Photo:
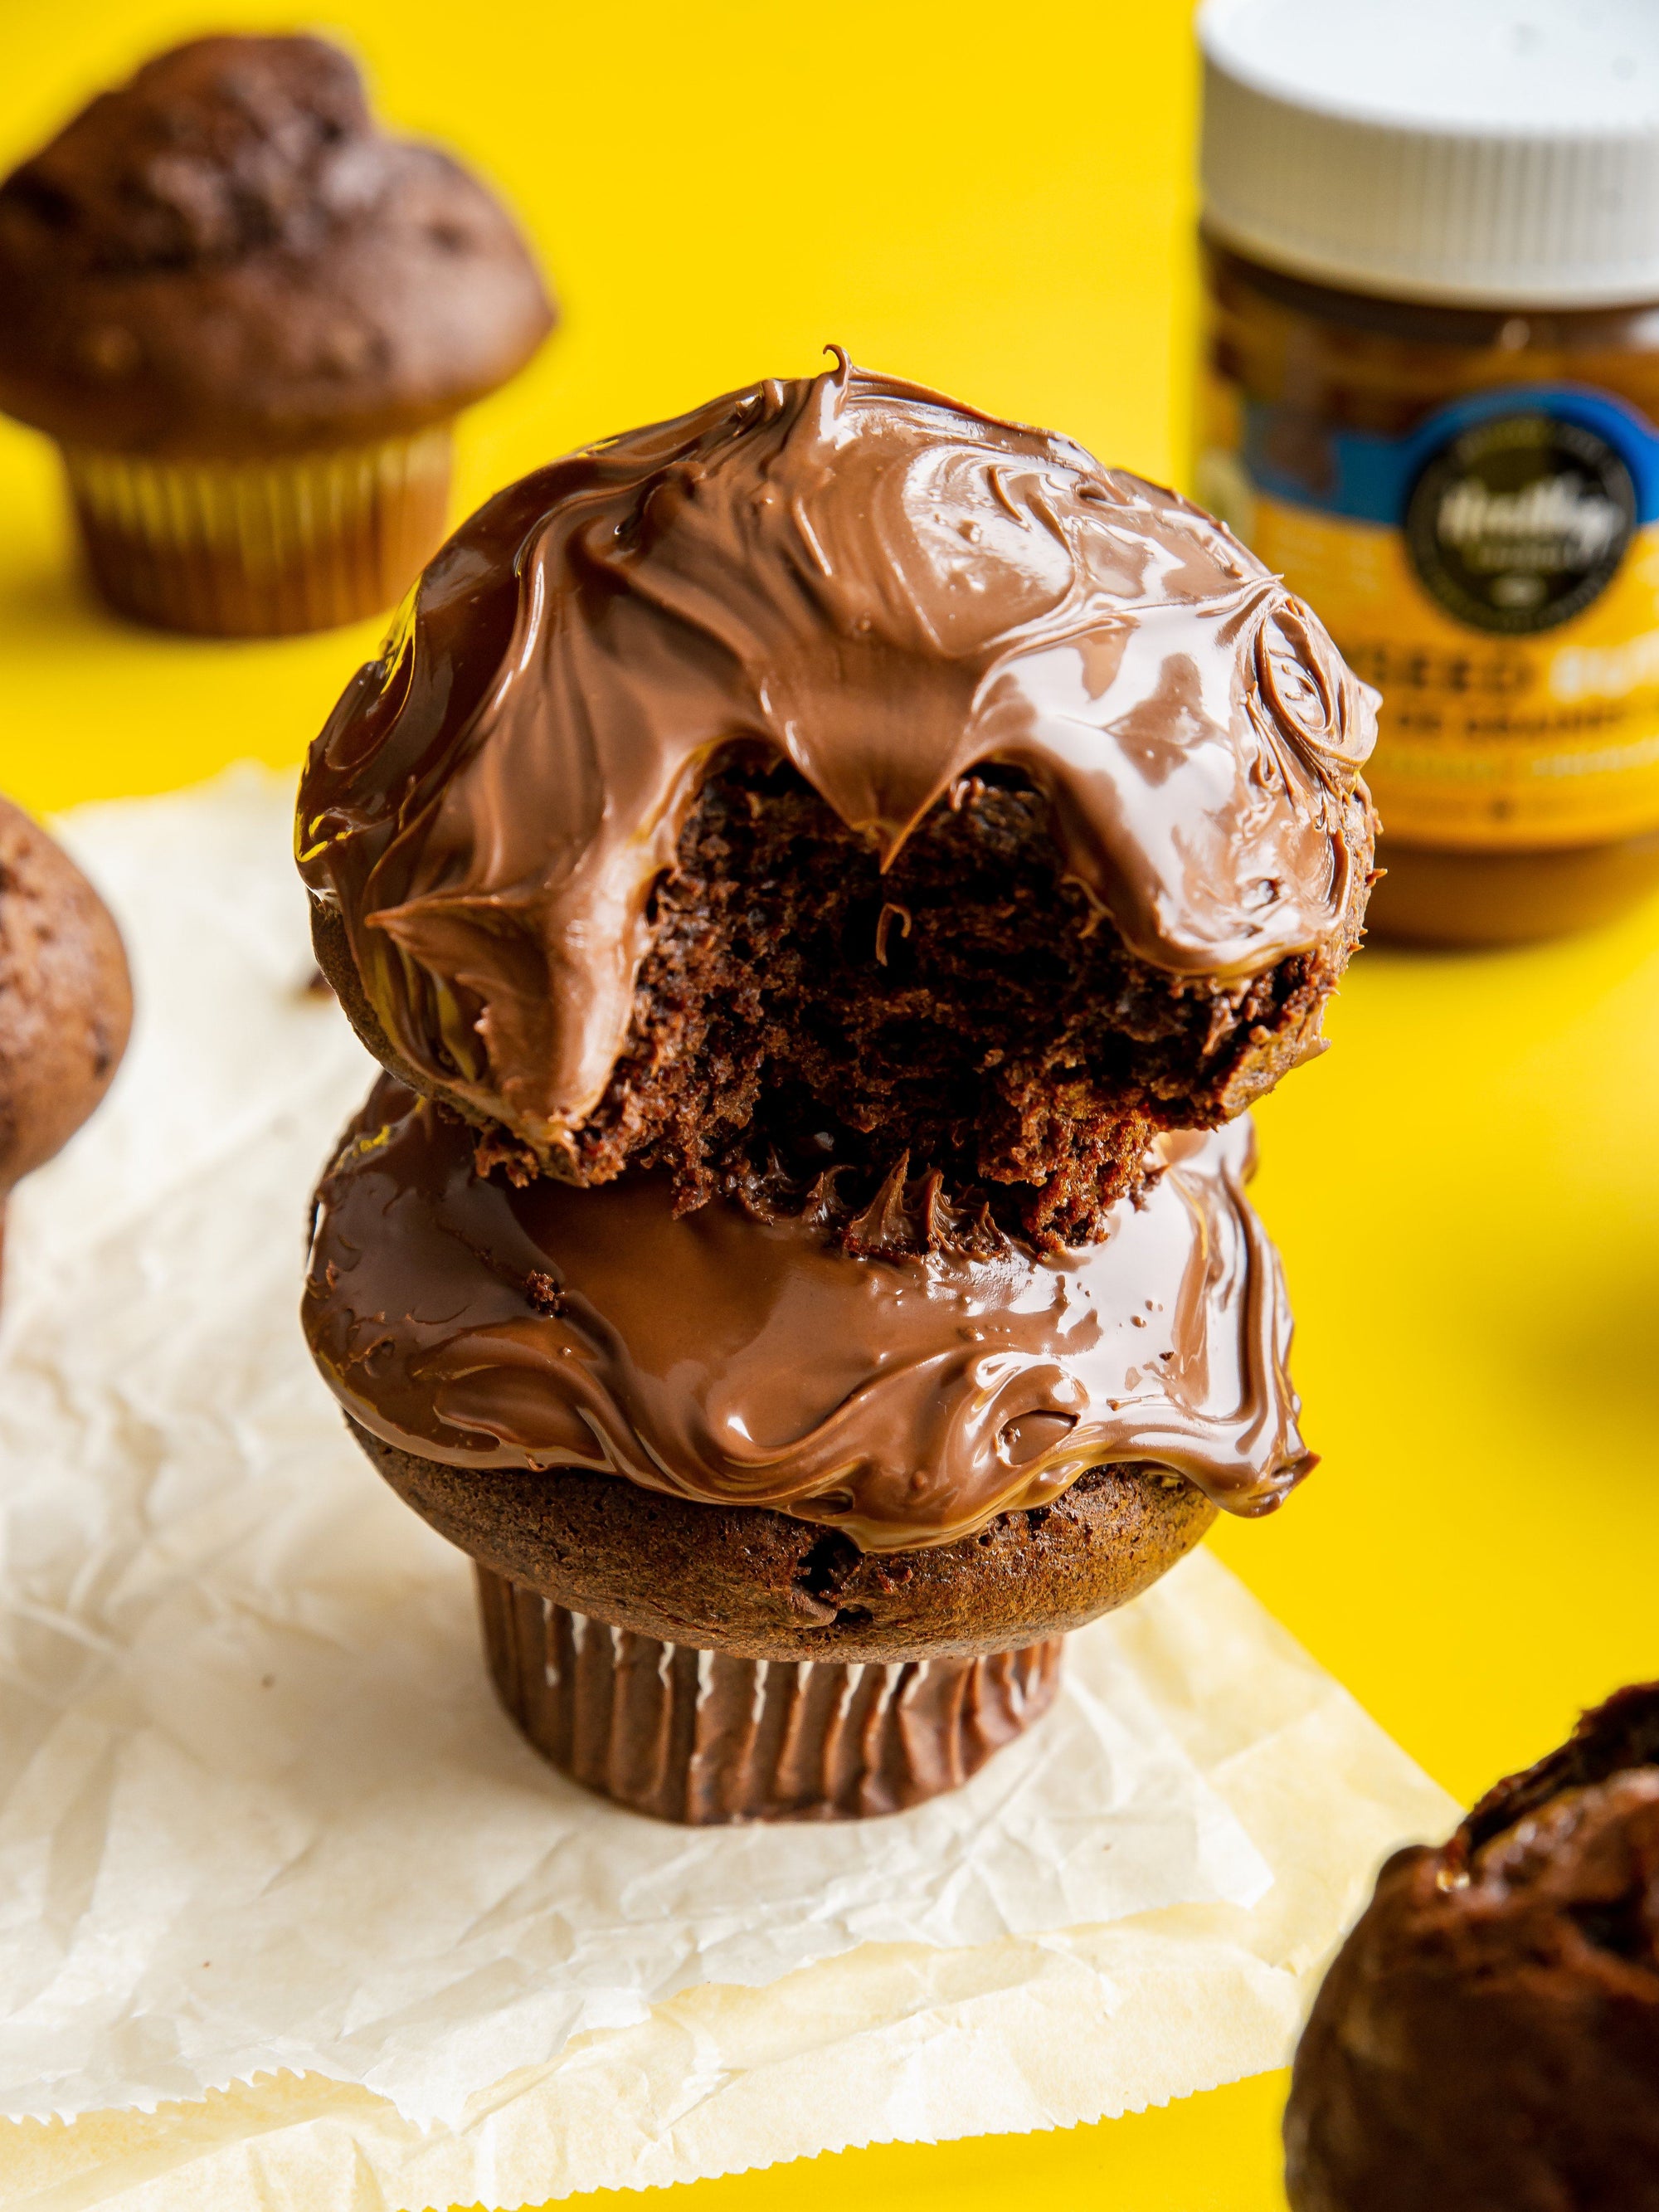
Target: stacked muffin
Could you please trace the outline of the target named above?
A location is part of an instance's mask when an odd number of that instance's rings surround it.
[[[550,465],[489,501],[432,562],[381,659],[360,672],[310,754],[300,794],[298,842],[320,964],[386,1071],[319,1188],[305,1321],[313,1352],[370,1459],[412,1505],[475,1558],[495,1683],[529,1738],[568,1772],[629,1805],[683,1820],[854,1815],[902,1807],[959,1781],[1048,1702],[1063,1633],[1144,1588],[1199,1539],[1217,1509],[1267,1510],[1304,1472],[1279,1265],[1244,1198],[1249,1127],[1222,1126],[1318,1046],[1321,1013],[1362,929],[1374,827],[1362,781],[1373,707],[1310,614],[1207,516],[1060,440],[849,367],[761,386]]]

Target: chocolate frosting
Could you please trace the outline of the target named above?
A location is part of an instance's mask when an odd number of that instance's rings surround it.
[[[307,885],[341,915],[369,1003],[406,1070],[571,1172],[570,1136],[599,1102],[628,1035],[635,981],[651,940],[650,896],[710,764],[733,744],[784,756],[842,819],[890,861],[921,816],[978,763],[1009,764],[1050,794],[1065,866],[1138,955],[1174,975],[1247,978],[1340,927],[1353,863],[1342,827],[1375,733],[1374,696],[1349,673],[1317,620],[1219,526],[1176,495],[1102,466],[1066,439],[985,416],[921,388],[854,368],[844,360],[814,380],[770,380],[551,465],[489,501],[433,561],[381,660],[362,670],[312,751],[301,787],[297,847]]]
[[[521,368],[552,325],[552,309],[521,237],[499,202],[443,152],[380,132],[348,56],[316,38],[214,36],[180,46],[149,61],[127,84],[100,95],[0,185],[0,406],[74,446],[179,457],[241,457],[359,442],[404,432],[452,414]]]
[[[477,1171],[471,1132],[445,1109],[382,1077],[322,1183],[303,1312],[313,1356],[348,1413],[375,1435],[416,1454],[457,1466],[598,1468],[692,1499],[771,1508],[843,1530],[866,1551],[948,1542],[1008,1510],[1048,1504],[1091,1466],[1152,1462],[1180,1473],[1232,1512],[1256,1514],[1274,1506],[1310,1465],[1285,1368],[1291,1328],[1277,1258],[1243,1194],[1252,1143],[1248,1124],[1159,1139],[1164,1170],[1141,1206],[1120,1203],[1103,1243],[1042,1258],[980,1225],[971,1247],[944,1240],[927,1257],[854,1257],[830,1237],[814,1200],[764,1218],[722,1200],[676,1219],[660,1177],[635,1174],[595,1191],[541,1177],[522,1187]]]
[[[1440,2212],[1654,2211],[1659,2207],[1659,1682],[1626,1688],[1585,1717],[1571,1740],[1532,1769],[1498,1784],[1443,1846],[1396,1854],[1322,1986],[1298,2051],[1285,2124],[1288,2193],[1296,2212],[1388,2212],[1422,2204]]]

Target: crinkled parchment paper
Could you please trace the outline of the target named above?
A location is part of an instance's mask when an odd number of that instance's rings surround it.
[[[851,2143],[1071,2124],[1235,2078],[1284,2056],[1306,1978],[1388,1848],[1448,1824],[1447,1802],[1208,1557],[1196,1555],[1139,1603],[1073,1638],[1057,1711],[955,1796],[890,1820],[820,1828],[682,1832],[605,1808],[543,1766],[495,1707],[482,1665],[467,1565],[392,1498],[349,1443],[306,1356],[295,1319],[308,1192],[331,1139],[373,1073],[329,997],[314,990],[282,786],[245,770],[193,793],[83,811],[66,830],[127,930],[141,1006],[134,1050],[100,1117],[14,1200],[0,1344],[0,2206],[514,2206],[575,2189],[676,2180]]]

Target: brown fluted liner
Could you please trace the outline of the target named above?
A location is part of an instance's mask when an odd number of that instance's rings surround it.
[[[757,1820],[853,1819],[899,1811],[957,1787],[1046,1711],[1057,1689],[1062,1638],[988,1656],[889,1663],[757,1662],[664,1643],[573,1613],[479,1565],[476,1570],[488,1659],[501,1699],[530,1742],[564,1774],[632,1810],[693,1826]]]
[[[399,600],[445,535],[453,439],[447,424],[360,448],[254,462],[172,461],[66,449],[65,466],[89,570],[100,593],[118,611],[152,625],[200,635],[273,635],[330,628],[385,611]]]

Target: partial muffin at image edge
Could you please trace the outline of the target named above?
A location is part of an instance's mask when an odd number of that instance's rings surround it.
[[[224,36],[200,39],[154,58],[124,86],[100,94],[0,185],[0,408],[46,432],[60,447],[88,565],[99,591],[122,613],[167,628],[216,635],[278,634],[343,623],[392,605],[440,541],[447,518],[453,418],[523,368],[553,325],[553,309],[520,234],[495,198],[441,149],[387,137],[374,123],[352,61],[318,38]]]
[[[18,1182],[55,1155],[93,1112],[112,1079],[126,1047],[133,1012],[131,982],[120,935],[106,906],[61,847],[23,811],[0,797],[0,1246],[3,1249],[5,1201]]]
[[[1295,2212],[1386,2212],[1419,2203],[1443,2212],[1514,2212],[1556,2205],[1579,2212],[1654,2212],[1659,2206],[1659,1682],[1625,1688],[1585,1715],[1568,1742],[1488,1792],[1444,1846],[1407,1849],[1383,1867],[1372,1899],[1322,1983],[1297,2052],[1285,2127],[1287,2191]]]
[[[320,1186],[305,1316],[314,1356],[379,1471],[477,1563],[491,1671],[514,1719],[555,1764],[623,1802],[679,1820],[840,1817],[894,1809],[954,1784],[1048,1704],[1064,1633],[1144,1589],[1200,1538],[1216,1510],[1268,1511],[1310,1466],[1285,1366],[1291,1328],[1276,1258],[1244,1196],[1249,1128],[1219,1127],[1318,1045],[1322,1008],[1361,931],[1373,825],[1361,781],[1372,707],[1312,617],[1207,516],[1058,440],[840,362],[817,380],[763,385],[556,464],[490,501],[431,566],[383,656],[351,685],[307,764],[296,832],[320,965],[387,1071]]]

